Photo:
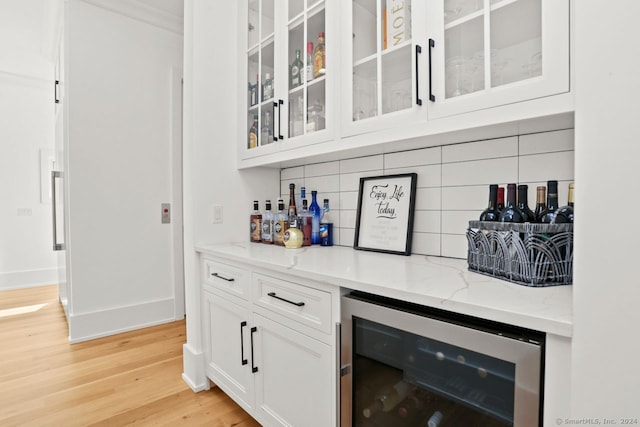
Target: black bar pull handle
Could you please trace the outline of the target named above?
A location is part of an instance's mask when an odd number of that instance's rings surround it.
[[[284,298],[277,296],[275,292],[269,292],[267,295],[271,297],[288,303],[296,306],[301,307],[305,305],[305,303],[303,302],[294,302]]]
[[[278,107],[278,103],[274,101],[273,104],[273,110],[272,114],[273,120],[272,118],[272,123],[275,124],[275,114],[276,110]],[[276,133],[275,127],[273,130],[273,140],[276,141],[278,140],[278,136]],[[279,127],[279,124],[278,125]]]
[[[254,373],[258,372],[258,368],[254,363],[255,358],[254,357],[254,343],[253,338],[254,334],[257,330],[257,327],[253,327],[250,329],[251,345],[251,355],[252,363],[251,361],[252,367],[252,373]]]
[[[230,282],[234,282],[236,280],[233,278],[228,278],[221,275],[215,272],[210,274],[212,275],[211,276],[222,279],[223,280]]]
[[[284,102],[282,99],[279,99],[278,102],[279,105],[278,110],[278,136],[280,140],[284,140],[284,137],[281,130],[281,113]]]
[[[431,102],[435,102],[435,96],[433,95],[432,86],[432,50],[435,46],[435,42],[433,39],[429,39],[429,57],[428,55],[429,63],[429,70],[428,68],[429,74],[429,99]]]
[[[422,50],[421,46],[420,45],[416,45],[415,54],[415,75],[416,83],[416,104],[420,106],[422,105],[422,99],[420,98],[419,91],[419,55],[421,54]]]
[[[248,322],[244,321],[240,323],[240,328],[241,348],[241,364],[244,365],[248,364],[248,360],[244,357],[244,348],[243,329],[246,325],[247,327],[247,323]]]
[[[54,100],[56,104],[60,103],[60,100],[58,95],[59,85],[60,84],[59,80],[55,80],[54,89]]]

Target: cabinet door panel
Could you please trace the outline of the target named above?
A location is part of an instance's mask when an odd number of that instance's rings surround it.
[[[332,374],[332,352],[329,346],[254,313],[254,322],[259,329],[254,337],[254,345],[258,349],[257,364],[259,369],[256,375],[256,409],[262,418],[271,420],[270,425],[280,425],[314,427],[325,427],[335,424],[335,404],[332,400],[335,375]]]
[[[252,363],[250,341],[251,314],[249,310],[227,299],[209,292],[204,292],[205,300],[206,327],[205,334],[207,338],[207,374],[215,383],[219,385],[241,405],[246,409],[252,408],[254,396],[253,385],[254,381],[250,367]]]

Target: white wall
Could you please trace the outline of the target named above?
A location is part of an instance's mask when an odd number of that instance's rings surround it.
[[[56,259],[52,250],[51,205],[47,199],[41,202],[41,185],[40,150],[54,151],[53,64],[40,56],[25,52],[13,52],[9,55],[0,55],[0,134],[0,290],[4,289],[56,283]],[[44,193],[48,197],[48,181],[44,179]]]
[[[636,220],[640,205],[636,194],[640,176],[640,136],[637,101],[640,94],[640,80],[637,73],[640,68],[640,34],[638,30],[639,2],[630,1],[602,2],[576,1],[576,107],[575,122],[576,204],[578,212],[575,224],[574,303],[574,324],[571,416],[575,418],[600,418],[610,418],[622,425],[621,418],[629,417],[637,421],[640,417],[639,395],[640,383],[640,344],[637,329],[640,324],[640,281],[638,277],[638,261],[640,233]]]
[[[180,210],[178,189],[172,187],[174,179],[173,116],[175,101],[173,71],[182,67],[182,35],[81,1],[70,0],[65,24],[67,68],[66,91],[68,134],[66,176],[69,220],[68,243],[71,268],[67,273],[71,284],[70,331],[71,340],[76,341],[174,319],[174,234],[175,220],[171,225],[161,224],[161,202],[174,202],[173,209]]]

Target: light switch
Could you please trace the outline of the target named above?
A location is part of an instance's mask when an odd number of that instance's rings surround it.
[[[161,223],[164,224],[169,224],[171,220],[170,213],[171,215],[171,210],[170,212],[171,207],[170,203],[162,203],[161,206]]]
[[[212,223],[216,224],[219,223],[223,223],[223,206],[221,205],[214,205],[213,208],[213,218]]]

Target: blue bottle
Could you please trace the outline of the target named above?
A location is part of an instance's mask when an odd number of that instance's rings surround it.
[[[317,191],[313,190],[312,192],[312,201],[309,207],[309,211],[312,217],[312,225],[311,244],[320,244],[320,233],[319,233],[321,214],[322,216],[322,211],[320,207],[317,202]]]

